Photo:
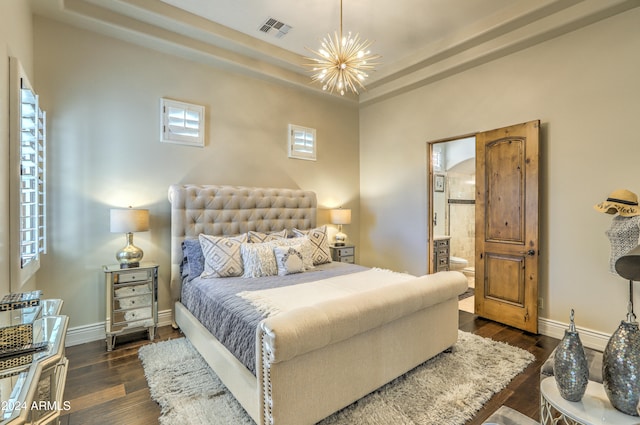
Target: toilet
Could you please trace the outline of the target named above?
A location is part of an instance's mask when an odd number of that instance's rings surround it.
[[[469,264],[467,260],[463,258],[451,256],[449,260],[450,266],[450,270],[455,271],[461,271],[466,268],[467,268]]]

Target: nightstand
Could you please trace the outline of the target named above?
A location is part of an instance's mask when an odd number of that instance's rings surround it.
[[[105,327],[107,347],[108,352],[112,350],[117,336],[140,331],[147,329],[149,340],[154,340],[158,321],[157,314],[157,308],[158,264],[142,262],[138,268],[121,269],[119,265],[104,266],[103,271],[105,275],[106,301],[106,318]]]
[[[330,249],[332,260],[338,262],[355,263],[355,245],[348,245],[340,246],[330,245]]]

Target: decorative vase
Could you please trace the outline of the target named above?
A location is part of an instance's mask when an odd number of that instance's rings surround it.
[[[640,332],[637,321],[623,321],[611,337],[603,354],[603,386],[610,401],[615,408],[629,415],[638,416],[637,408],[640,397]]]
[[[574,402],[581,400],[586,390],[589,377],[589,370],[584,349],[574,323],[574,311],[572,308],[570,316],[570,324],[569,329],[565,330],[564,337],[556,348],[554,356],[554,374],[560,395],[566,400]]]

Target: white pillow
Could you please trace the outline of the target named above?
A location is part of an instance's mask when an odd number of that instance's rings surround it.
[[[273,276],[278,274],[278,268],[271,243],[244,243],[240,246],[243,266],[244,270],[243,277],[250,278],[268,276]]]
[[[308,238],[304,237],[305,238],[293,238],[281,240],[276,240],[269,243],[273,246],[283,247],[294,246],[301,246],[300,250],[303,256],[303,263],[305,270],[310,270],[314,268],[313,260],[313,256],[314,246]]]
[[[317,265],[331,262],[331,257],[326,229],[326,225],[305,231],[296,229],[291,230],[295,237],[306,237],[312,244],[313,250],[312,254],[313,264]]]
[[[286,247],[284,246],[278,247],[274,247],[273,250],[275,257],[279,276],[303,272],[305,271],[302,252],[301,254],[301,245],[295,245]]]
[[[232,237],[222,237],[200,234],[199,239],[205,260],[204,270],[200,276],[204,278],[241,276],[243,273],[243,264],[240,249],[241,244],[247,241],[247,235],[244,234]]]

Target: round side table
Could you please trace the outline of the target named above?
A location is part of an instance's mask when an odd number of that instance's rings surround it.
[[[609,401],[602,384],[593,381],[589,381],[586,392],[581,401],[577,402],[570,402],[561,397],[554,377],[547,377],[540,383],[540,394],[541,398],[540,411],[541,425],[609,425],[613,424],[620,425],[635,425],[640,424],[640,418],[636,416],[630,416],[623,413],[614,408]]]

